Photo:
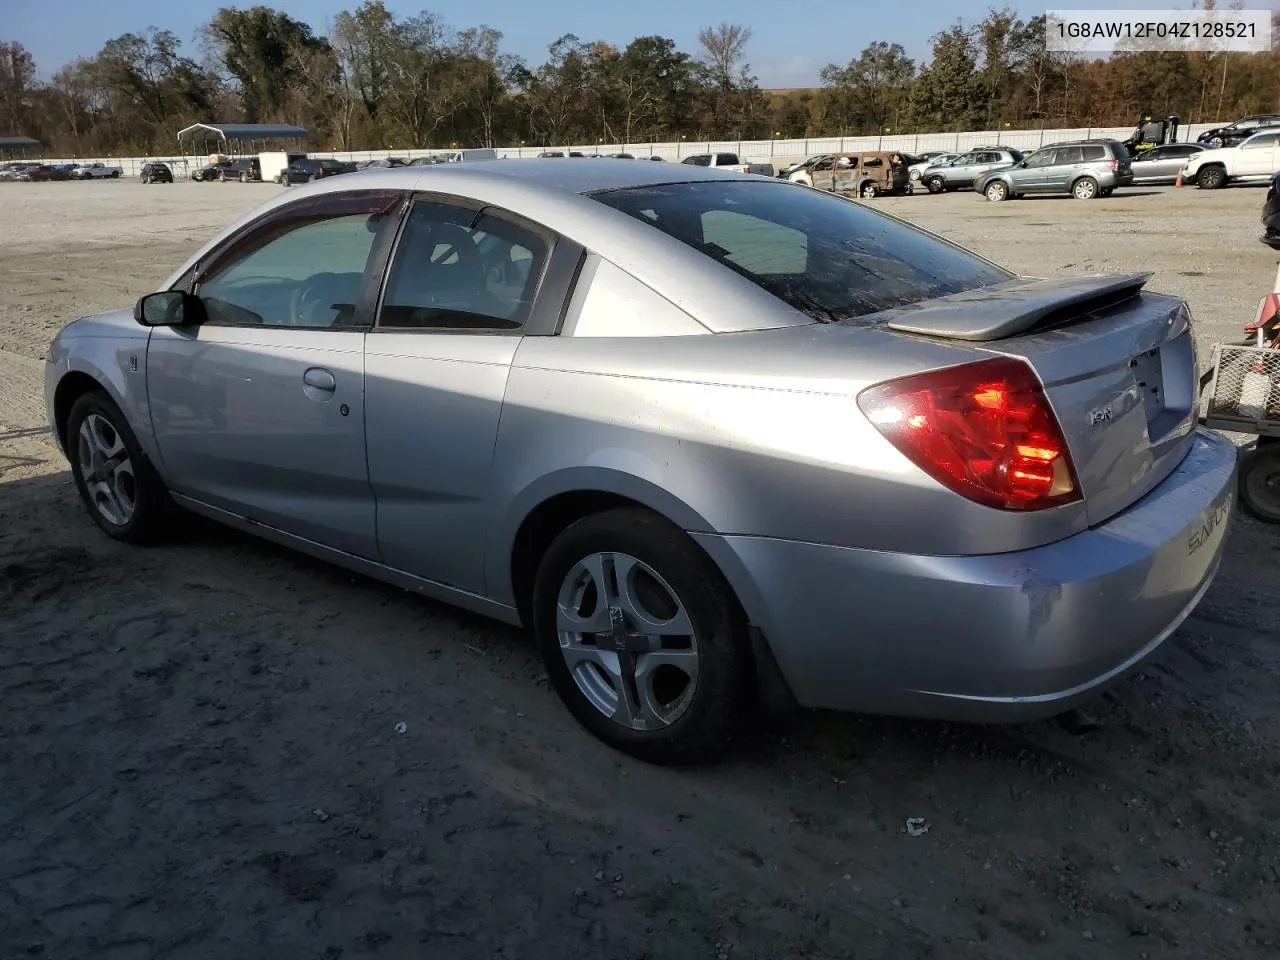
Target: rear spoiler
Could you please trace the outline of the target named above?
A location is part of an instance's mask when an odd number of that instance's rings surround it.
[[[1047,279],[1023,277],[885,312],[886,327],[894,331],[938,338],[978,342],[995,341],[1051,326],[1089,312],[1106,308],[1137,295],[1151,277],[1151,272]]]

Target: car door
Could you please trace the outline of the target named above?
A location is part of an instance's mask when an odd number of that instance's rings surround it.
[[[1276,157],[1277,143],[1280,139],[1280,133],[1260,133],[1241,144],[1235,174],[1242,176],[1269,175],[1277,170]]]
[[[362,557],[376,558],[375,512],[365,451],[364,338],[372,319],[376,286],[405,198],[388,190],[321,194],[275,208],[198,264],[186,287],[201,299],[208,318],[195,326],[153,329],[147,352],[149,405],[160,456],[174,492],[275,528]]]
[[[1194,145],[1184,144],[1173,144],[1157,148],[1154,152],[1156,156],[1153,165],[1147,168],[1149,172],[1145,173],[1144,177],[1163,180],[1175,180],[1182,169],[1191,157],[1201,152]]]
[[[948,187],[971,187],[976,175],[977,153],[968,153],[957,158],[954,163],[940,171]]]
[[[542,278],[558,246],[553,235],[511,214],[452,198],[422,197],[414,201],[391,262],[375,325],[365,344],[365,390],[369,475],[376,503],[379,546],[383,561],[391,567],[471,592],[484,592],[484,537],[488,523],[490,470],[511,362],[528,327],[552,333],[578,257],[564,273],[561,300],[547,316],[538,311],[556,284]],[[559,254],[572,245],[561,240]]]
[[[1020,164],[1014,167],[1011,172],[1015,193],[1033,193],[1044,192],[1047,188],[1048,171],[1056,156],[1056,148],[1046,147],[1033,152],[1023,159]]]
[[[1083,172],[1084,162],[1083,150],[1081,146],[1064,146],[1055,149],[1051,160],[1043,169],[1043,192],[1060,193],[1067,192],[1075,178]]]
[[[834,167],[837,161],[835,157],[823,157],[814,163],[809,172],[810,185],[816,188],[830,191],[835,189],[834,172]]]

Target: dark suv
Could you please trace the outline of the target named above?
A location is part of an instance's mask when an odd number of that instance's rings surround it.
[[[353,172],[355,168],[354,164],[345,163],[331,158],[306,158],[292,161],[282,175],[282,181],[286,184],[306,183],[321,178]]]
[[[1212,147],[1236,146],[1249,137],[1265,128],[1280,127],[1280,115],[1252,115],[1240,119],[1226,126],[1205,131],[1197,137],[1197,141]]]
[[[219,178],[225,181],[237,180],[243,183],[261,181],[261,166],[258,157],[236,159],[220,171]]]
[[[1108,196],[1118,187],[1127,186],[1133,182],[1131,159],[1127,148],[1119,140],[1099,139],[1056,144],[1044,147],[1032,153],[1013,166],[991,171],[974,182],[974,190],[994,202],[1031,194],[1068,194],[1077,199],[1085,200]]]
[[[140,182],[144,184],[157,183],[174,183],[174,177],[171,169],[167,164],[160,162],[148,162],[142,167],[139,174]]]

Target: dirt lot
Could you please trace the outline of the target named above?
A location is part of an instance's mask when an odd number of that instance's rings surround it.
[[[118,547],[96,532],[77,501],[64,462],[39,432],[38,359],[56,328],[76,316],[133,301],[215,228],[279,188],[236,184],[148,186],[128,182],[0,186],[0,506],[0,958],[330,958],[353,956],[472,958],[642,958],[1256,957],[1280,952],[1280,531],[1238,519],[1222,573],[1201,608],[1141,673],[1092,707],[1098,729],[1075,734],[1054,723],[990,729],[831,715],[804,716],[710,770],[674,771],[644,767],[606,750],[577,728],[546,687],[531,644],[520,634],[227,532],[203,527],[179,545],[150,551]],[[992,206],[968,194],[888,200],[884,206],[1024,272],[1154,269],[1152,286],[1189,299],[1204,342],[1234,334],[1272,280],[1275,257],[1257,242],[1260,189],[1140,190],[1093,203],[1045,199]],[[927,834],[907,836],[907,817],[927,818]]]

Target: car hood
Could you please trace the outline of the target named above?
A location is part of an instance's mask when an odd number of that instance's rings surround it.
[[[1197,140],[1200,141],[1206,141],[1215,136],[1228,132],[1230,132],[1228,127],[1220,127],[1205,131],[1198,135]]]
[[[148,338],[150,330],[134,320],[132,308],[121,308],[75,320],[64,327],[58,334],[58,338],[63,340],[90,337],[103,337],[135,340]]]
[[[1230,155],[1236,155],[1240,152],[1238,147],[1224,147],[1216,149],[1203,151],[1192,155],[1186,159],[1186,166],[1190,166],[1197,165],[1209,159],[1220,160]]]

